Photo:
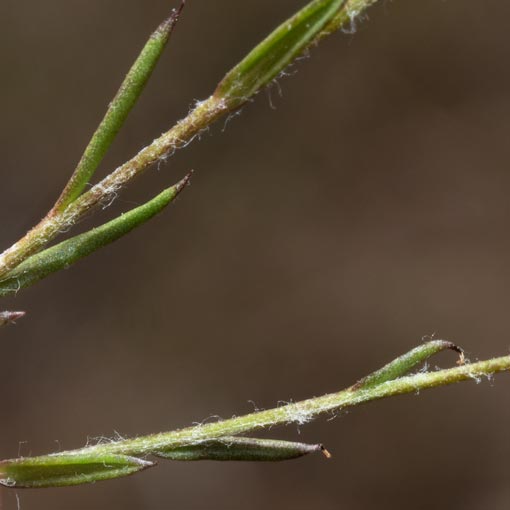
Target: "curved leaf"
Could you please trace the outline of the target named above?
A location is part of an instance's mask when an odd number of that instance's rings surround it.
[[[330,455],[321,444],[308,444],[296,442],[239,437],[225,437],[215,440],[202,442],[198,444],[177,447],[159,451],[155,455],[169,460],[184,461],[210,460],[219,461],[283,461],[298,458],[311,453],[322,452],[328,457]]]

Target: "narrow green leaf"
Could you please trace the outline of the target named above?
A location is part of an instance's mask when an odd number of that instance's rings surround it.
[[[8,274],[0,283],[0,296],[4,296],[29,286],[57,271],[66,268],[100,248],[109,244],[123,236],[150,219],[158,213],[172,201],[186,185],[190,178],[189,174],[177,184],[166,190],[145,204],[134,209],[99,227],[65,241],[30,257]]]
[[[0,327],[15,323],[15,321],[25,316],[25,312],[21,311],[7,311],[3,312],[0,312]]]
[[[215,96],[223,99],[229,108],[235,108],[241,105],[283,71],[287,65],[307,49],[324,29],[343,9],[347,0],[314,0],[277,28],[263,41],[257,46],[236,66],[225,76],[216,89]]]
[[[239,437],[233,437],[223,437],[219,439],[191,445],[170,448],[166,450],[158,451],[155,455],[169,460],[182,461],[212,460],[217,461],[283,461],[301,457],[310,453],[321,452],[327,457],[331,456],[321,444],[308,444],[296,442]]]
[[[162,23],[152,34],[125,78],[119,90],[109,106],[105,116],[93,136],[74,172],[54,207],[52,211],[61,212],[80,195],[93,175],[139,97],[152,73],[170,37],[172,31],[186,2],[182,1],[179,9],[172,12],[171,16]]]
[[[451,342],[442,340],[434,340],[425,343],[413,349],[407,353],[397,358],[380,369],[357,382],[351,389],[356,390],[370,388],[385,382],[393,380],[403,376],[411,370],[432,356],[444,350],[452,350],[460,354],[459,362],[464,363],[464,357],[462,349]]]
[[[62,454],[55,454],[40,457],[13,459],[0,462],[0,485],[12,488],[35,488],[58,487],[77,485],[126,476],[156,465],[154,463],[133,457],[121,455]]]

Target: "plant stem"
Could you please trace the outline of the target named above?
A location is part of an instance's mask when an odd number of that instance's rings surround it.
[[[73,452],[92,454],[119,454],[133,456],[141,456],[173,447],[183,446],[226,436],[246,433],[265,428],[292,423],[303,424],[320,415],[333,412],[375,400],[408,393],[415,393],[422,390],[451,384],[471,379],[478,381],[481,377],[510,370],[510,355],[439,371],[415,374],[366,388],[355,389],[355,386],[339,392],[259,412],[218,422],[186,428],[180,430],[83,448]]]
[[[263,461],[289,460],[314,451],[322,451],[327,458],[331,455],[320,445],[309,445],[293,442],[242,437],[235,437],[239,434],[289,423],[303,424],[322,414],[337,412],[342,409],[378,399],[462,381],[471,378],[479,381],[482,376],[490,376],[497,372],[510,369],[510,356],[490,360],[441,371],[420,373],[411,376],[401,377],[418,364],[444,349],[452,349],[462,354],[459,363],[465,362],[461,350],[455,344],[441,340],[435,340],[422,345],[397,358],[372,374],[362,379],[348,389],[335,393],[228,420],[133,439],[125,440],[42,456],[4,460],[0,462],[0,484],[10,487],[45,487],[82,484],[127,475],[153,465],[140,458],[149,455],[180,461],[205,460],[234,461],[238,460]]]

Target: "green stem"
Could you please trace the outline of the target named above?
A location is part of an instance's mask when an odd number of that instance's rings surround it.
[[[13,459],[0,462],[0,483],[7,486],[43,487],[85,483],[132,473],[151,464],[137,464],[136,459],[150,454],[175,460],[284,460],[322,449],[320,445],[307,445],[271,440],[234,437],[258,430],[291,423],[304,424],[323,414],[327,414],[375,400],[408,393],[415,393],[425,389],[446,385],[471,379],[478,381],[484,376],[489,377],[498,372],[510,370],[510,355],[434,372],[426,372],[389,380],[390,375],[401,375],[418,361],[427,359],[427,353],[433,354],[448,347],[447,342],[433,341],[409,352],[347,389],[339,392],[231,419],[133,439],[124,440],[38,457]],[[101,468],[101,459],[105,459],[105,464]],[[90,475],[82,479],[83,474]]]
[[[139,456],[174,446],[182,446],[225,436],[242,434],[274,426],[294,423],[303,424],[308,422],[320,415],[333,412],[375,400],[408,393],[415,393],[422,390],[451,384],[467,380],[475,380],[498,372],[510,370],[510,356],[505,356],[449,369],[418,374],[397,379],[364,389],[354,390],[350,388],[339,392],[259,412],[214,423],[191,427],[171,432],[157,434],[123,441],[116,443],[98,445],[83,449],[84,453],[119,454]]]

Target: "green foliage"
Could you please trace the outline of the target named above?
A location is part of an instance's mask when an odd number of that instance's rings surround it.
[[[366,389],[388,381],[393,380],[404,375],[420,364],[425,362],[430,357],[444,350],[452,350],[460,354],[460,363],[464,362],[463,350],[451,342],[440,340],[434,340],[423,344],[410,351],[404,355],[394,360],[380,369],[361,380],[355,386],[356,389]]]
[[[154,465],[154,463],[140,459],[121,455],[56,454],[43,457],[22,458],[11,461],[0,462],[0,483],[6,487],[27,488],[36,488],[59,487],[89,483],[130,475]]]
[[[97,250],[122,237],[147,221],[163,210],[179,193],[185,186],[189,179],[189,175],[179,183],[164,191],[144,205],[138,207],[99,227],[65,241],[30,257],[9,273],[8,277],[0,282],[0,296],[4,296],[29,286],[55,272],[66,268]]]
[[[243,60],[228,73],[218,86],[215,93],[216,97],[221,98],[232,108],[237,108],[245,102],[276,77],[311,45],[322,31],[332,22],[345,6],[347,0],[315,0],[282,24],[248,54]]]
[[[128,74],[59,199],[43,220],[16,243],[0,255],[0,297],[27,287],[118,239],[147,221],[167,206],[184,187],[188,177],[146,203],[101,226],[46,249],[61,232],[67,230],[100,204],[109,203],[123,187],[152,164],[167,157],[172,151],[184,146],[219,118],[237,108],[256,94],[313,44],[351,21],[376,0],[314,0],[282,24],[225,76],[212,96],[200,103],[182,120],[86,192],[85,188],[142,91],[167,42],[183,5],[154,32]],[[419,346],[343,391],[218,422],[179,430],[91,446],[73,451],[37,457],[13,459],[0,462],[0,483],[8,487],[50,487],[82,484],[129,475],[154,465],[143,457],[150,455],[171,460],[228,460],[273,461],[286,460],[319,451],[329,455],[321,446],[284,441],[238,437],[258,430],[291,423],[303,424],[319,416],[374,400],[486,376],[510,369],[510,355],[465,365],[461,349],[449,342],[436,340]],[[430,357],[447,348],[460,353],[460,366],[444,370],[407,374]],[[24,312],[1,312],[0,327],[22,316]]]
[[[407,353],[343,391],[231,419],[184,429],[131,439],[110,442],[58,454],[29,458],[6,460],[0,463],[0,484],[10,487],[43,487],[81,484],[128,475],[152,465],[141,459],[136,464],[136,458],[152,455],[171,460],[185,461],[208,460],[235,461],[279,461],[300,457],[312,452],[323,451],[328,458],[330,454],[320,446],[283,441],[236,437],[235,436],[266,428],[293,423],[304,424],[320,415],[327,414],[379,399],[449,384],[510,370],[510,356],[485,361],[433,372],[424,372],[405,377],[411,367],[427,360],[430,356],[447,348],[460,350],[449,342],[431,341]]]
[[[109,106],[105,116],[95,132],[76,168],[72,176],[54,207],[54,211],[61,212],[81,194],[90,180],[137,101],[153,71],[156,66],[182,10],[185,3],[181,3],[181,7],[159,26],[150,37],[140,54],[127,74],[119,90]]]
[[[217,440],[205,441],[197,444],[164,449],[153,454],[167,460],[182,461],[212,460],[219,461],[281,461],[295,459],[314,452],[327,452],[321,444],[312,445],[303,443],[275,440],[228,436],[224,436]]]

